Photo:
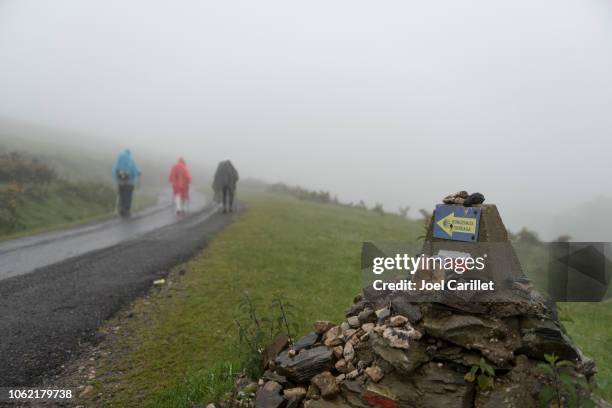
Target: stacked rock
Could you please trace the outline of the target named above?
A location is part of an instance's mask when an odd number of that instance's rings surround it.
[[[480,193],[474,193],[470,194],[466,191],[463,190],[447,196],[442,200],[444,204],[451,204],[467,206],[472,206],[482,204],[485,200],[484,196]]]
[[[467,191],[462,190],[450,195],[446,196],[442,201],[446,204],[454,204],[463,205],[465,201],[466,198],[468,198],[469,194]]]
[[[544,361],[544,354],[553,354],[570,363],[562,370],[577,381],[589,381],[595,372],[594,363],[585,357],[571,342],[558,323],[549,316],[541,303],[528,310],[496,304],[470,304],[469,309],[434,303],[411,303],[398,295],[385,304],[373,304],[359,295],[346,313],[346,320],[339,325],[326,321],[316,321],[312,332],[272,356],[268,354],[267,369],[259,383],[253,404],[257,407],[273,408],[288,407],[425,407],[538,407],[538,393],[555,379],[537,366]],[[483,365],[490,368],[490,382],[483,388],[469,377],[470,370]],[[575,388],[588,397],[588,389]]]

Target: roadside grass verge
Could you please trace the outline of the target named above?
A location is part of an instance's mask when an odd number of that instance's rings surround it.
[[[111,218],[115,216],[114,204],[103,203],[73,195],[64,196],[54,193],[53,188],[49,188],[51,192],[47,197],[32,197],[26,196],[22,198],[18,208],[18,212],[21,225],[14,232],[0,234],[0,241],[12,239],[70,227]],[[156,196],[150,192],[138,191],[134,195],[133,207],[136,212],[156,203]]]
[[[363,240],[412,241],[422,233],[422,222],[353,208],[302,201],[286,195],[269,193],[252,193],[241,197],[248,203],[248,211],[214,238],[205,250],[172,273],[163,288],[152,290],[149,296],[135,302],[126,314],[111,320],[105,326],[114,333],[103,358],[96,363],[96,378],[92,392],[80,402],[87,406],[147,407],[189,407],[193,403],[206,403],[214,400],[225,393],[231,385],[227,364],[237,367],[237,329],[234,323],[236,308],[246,291],[260,309],[268,308],[277,294],[281,294],[297,308],[295,320],[300,335],[310,331],[312,322],[319,319],[341,321],[352,299],[361,289],[360,251]],[[563,304],[561,308],[563,321],[575,341],[598,363],[602,377],[609,376],[612,359],[609,353],[612,329],[606,322],[610,322],[610,304],[586,305]],[[603,396],[611,400],[612,392],[608,379],[600,378]],[[604,321],[597,321],[591,317],[596,314]]]

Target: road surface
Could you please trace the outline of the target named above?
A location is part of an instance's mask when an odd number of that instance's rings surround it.
[[[76,352],[80,343],[94,338],[97,328],[121,307],[148,290],[154,280],[166,275],[170,268],[186,260],[205,245],[211,235],[233,220],[233,215],[219,213],[215,204],[207,204],[203,196],[194,197],[191,214],[179,220],[167,206],[157,206],[128,220],[110,220],[73,229],[2,243],[0,247],[0,362],[0,386],[36,386],[51,375]]]
[[[137,213],[130,219],[114,218],[106,221],[93,223],[65,230],[60,230],[0,243],[0,280],[30,272],[38,268],[56,263],[91,251],[109,247],[176,222],[178,217],[172,212],[171,195],[160,195],[156,205]],[[195,212],[201,211],[207,203],[206,198],[203,194],[195,192],[191,196],[190,211]]]

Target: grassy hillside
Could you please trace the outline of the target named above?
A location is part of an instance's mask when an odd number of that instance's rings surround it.
[[[147,146],[134,146],[129,141],[125,144],[110,141],[111,138],[95,137],[51,129],[35,127],[30,125],[9,123],[0,119],[0,154],[5,152],[14,151],[34,155],[43,163],[53,168],[62,179],[73,181],[93,181],[111,183],[111,168],[118,154],[125,148],[130,148],[142,172],[140,182],[143,187],[159,188],[167,186],[167,179],[170,168],[177,160],[177,156],[152,152]],[[216,163],[212,163],[201,160],[197,152],[185,152],[186,158],[194,177],[194,187],[202,189],[209,188]]]
[[[97,181],[88,181],[66,180],[59,177],[56,169],[36,156],[28,154],[6,153],[0,152],[0,239],[6,239],[88,221],[113,214],[115,208],[116,196],[114,189],[110,184]],[[154,203],[153,195],[136,194],[135,208]]]
[[[9,228],[0,228],[0,240],[12,239],[56,229],[65,228],[114,216],[115,212],[115,191],[108,186],[96,183],[76,182],[69,183],[52,183],[35,193],[27,192],[21,193],[16,209],[18,220],[16,226]],[[144,192],[135,192],[133,206],[135,210],[154,204],[155,198],[152,194]],[[0,191],[4,187],[0,186]]]
[[[18,152],[36,157],[42,163],[54,169],[58,176],[65,180],[76,181],[87,181],[110,182],[110,169],[116,153],[107,146],[101,149],[92,147],[92,141],[81,140],[78,146],[72,141],[55,142],[53,137],[44,138],[35,133],[31,136],[24,136],[20,134],[13,134],[8,130],[4,129],[0,121],[0,153],[13,152]]]
[[[298,335],[310,331],[312,321],[319,319],[342,320],[345,309],[361,288],[360,265],[360,248],[363,240],[411,240],[422,233],[422,223],[392,215],[380,215],[370,211],[298,200],[286,195],[266,193],[243,195],[248,204],[248,211],[236,222],[220,233],[201,254],[179,269],[186,272],[171,275],[170,284],[147,298],[137,301],[130,310],[109,322],[103,331],[114,333],[99,354],[107,356],[96,363],[96,378],[92,395],[103,395],[85,400],[87,406],[130,406],[173,407],[190,406],[189,401],[200,402],[221,389],[218,372],[208,370],[224,362],[235,362],[237,357],[236,309],[245,292],[250,294],[260,311],[264,311],[279,292],[294,306]],[[608,381],[612,359],[606,351],[611,345],[612,329],[586,317],[595,313],[601,321],[610,321],[612,314],[610,305],[568,305],[561,309],[565,323],[577,343],[599,363],[604,395],[612,398],[612,387]]]

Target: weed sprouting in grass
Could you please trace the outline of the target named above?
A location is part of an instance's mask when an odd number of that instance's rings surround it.
[[[239,350],[241,363],[248,374],[254,377],[260,373],[261,369],[261,356],[265,346],[265,341],[270,337],[267,331],[264,327],[264,323],[258,316],[257,311],[250,296],[246,293],[238,307],[239,313],[239,317],[234,320],[238,329],[238,345],[237,349]]]
[[[215,402],[225,398],[231,393],[234,387],[236,377],[239,372],[232,363],[225,362],[217,364],[208,370],[199,370],[192,373],[183,381],[177,382],[175,386],[168,388],[159,394],[158,398],[154,404],[148,404],[149,407],[163,408],[168,407],[189,407],[195,404],[199,404],[207,402]]]
[[[424,241],[428,232],[431,221],[432,215],[433,214],[424,209],[420,209],[419,212],[421,215],[423,219],[423,233],[417,237],[417,240],[422,241]]]
[[[291,343],[298,328],[296,322],[295,307],[280,295],[274,296],[268,314],[261,315],[249,294],[246,292],[238,306],[238,317],[234,319],[238,329],[238,349],[240,353],[241,366],[246,374],[252,378],[259,378],[263,371],[262,357],[265,349],[278,335],[285,335]]]
[[[279,313],[277,317],[277,323],[279,328],[283,327],[288,338],[292,344],[299,327],[297,323],[296,307],[282,296],[278,295],[273,299],[272,305],[277,308]]]

